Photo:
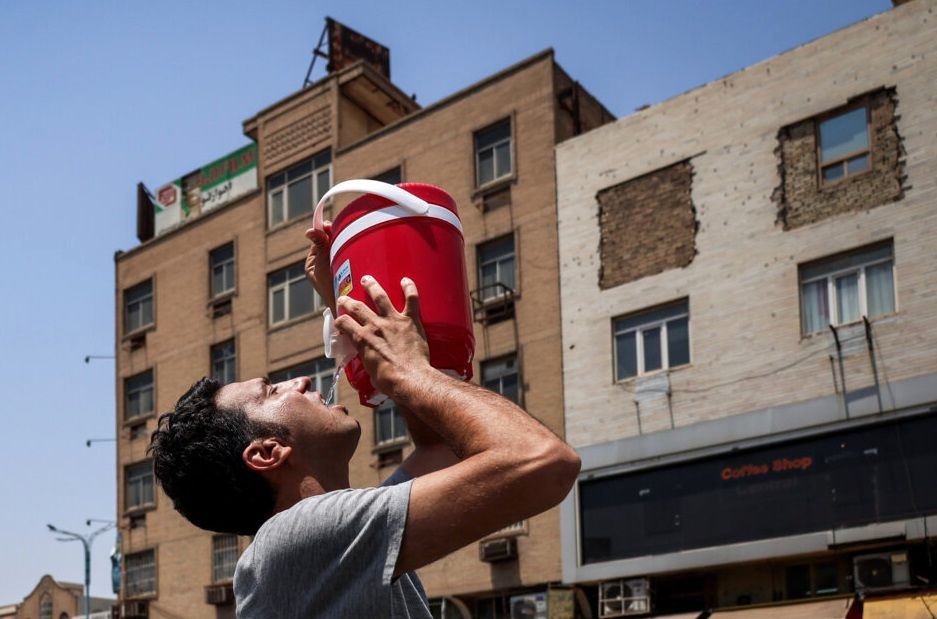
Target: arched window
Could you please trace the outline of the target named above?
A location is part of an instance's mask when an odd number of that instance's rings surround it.
[[[70,619],[69,615],[67,613],[63,612],[60,616],[59,619]]]
[[[43,593],[40,599],[39,612],[39,619],[53,619],[53,601],[51,595],[48,593]]]

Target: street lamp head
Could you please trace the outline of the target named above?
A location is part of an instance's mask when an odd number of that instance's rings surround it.
[[[48,524],[46,525],[49,530],[54,532],[57,531],[56,527],[50,524]]]

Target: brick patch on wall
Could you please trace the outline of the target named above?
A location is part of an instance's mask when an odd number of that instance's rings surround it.
[[[691,199],[693,168],[688,159],[600,191],[595,195],[599,205],[600,253],[599,285],[601,289],[606,289],[671,269],[685,267],[691,263],[696,253],[695,240],[698,225],[695,208]]]
[[[818,169],[817,118],[810,118],[782,128],[778,134],[778,152],[781,183],[772,196],[778,206],[778,220],[786,229],[799,228],[840,214],[864,210],[903,199],[904,155],[902,140],[897,129],[897,98],[895,90],[883,88],[851,100],[844,110],[858,101],[867,100],[870,113],[870,133],[871,171],[828,185],[821,185]]]

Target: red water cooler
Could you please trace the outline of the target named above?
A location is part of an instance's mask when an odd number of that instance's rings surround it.
[[[443,190],[433,185],[418,183],[389,184],[371,180],[350,180],[335,185],[320,200],[314,215],[314,226],[322,230],[322,205],[333,196],[342,193],[364,193],[335,216],[332,225],[330,263],[336,297],[345,295],[375,307],[359,281],[363,275],[372,275],[384,289],[399,312],[404,306],[404,297],[399,282],[404,276],[413,279],[419,291],[421,319],[427,336],[431,366],[464,380],[471,379],[475,343],[465,267],[462,229],[455,201]],[[346,377],[359,394],[360,403],[370,407],[376,407],[387,398],[374,387],[358,355],[354,355],[345,366]]]

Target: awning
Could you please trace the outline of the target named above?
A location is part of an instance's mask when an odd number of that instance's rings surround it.
[[[853,601],[853,598],[839,598],[803,603],[787,604],[756,608],[745,608],[713,612],[710,619],[844,619]]]
[[[908,597],[885,599],[867,599],[864,604],[863,619],[931,619],[937,615],[937,594],[927,594]]]

